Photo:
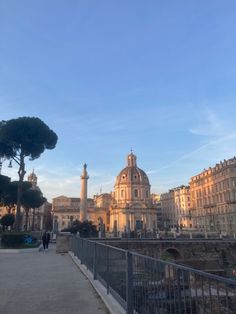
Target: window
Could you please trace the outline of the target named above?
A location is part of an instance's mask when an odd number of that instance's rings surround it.
[[[138,190],[136,188],[134,191],[134,197],[138,197]]]
[[[124,190],[121,190],[121,198],[125,197],[124,196]]]
[[[147,190],[146,192],[146,197],[150,196],[149,195],[149,192]]]

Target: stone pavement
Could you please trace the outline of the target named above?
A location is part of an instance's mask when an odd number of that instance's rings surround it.
[[[12,253],[0,254],[0,313],[3,314],[92,314],[107,314],[109,313],[105,306],[87,279],[73,262],[67,254],[55,254],[55,247],[51,245],[48,251],[44,252],[24,253]]]

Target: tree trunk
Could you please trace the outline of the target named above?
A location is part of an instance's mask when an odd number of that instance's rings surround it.
[[[26,213],[25,220],[25,231],[28,231],[28,221],[29,213],[29,209],[27,209],[29,208],[25,209],[25,215]]]
[[[7,205],[7,210],[8,214],[13,214],[14,210],[14,205],[9,205],[8,207]]]
[[[33,208],[33,214],[32,221],[32,225],[31,230],[34,231],[34,226],[35,228],[34,224],[35,226],[35,208]]]
[[[16,220],[15,227],[18,232],[21,230],[21,204],[22,190],[22,186],[24,178],[25,173],[26,173],[25,169],[24,156],[22,152],[20,154],[20,165],[18,173],[19,177],[19,182],[17,194],[17,201],[16,216]]]

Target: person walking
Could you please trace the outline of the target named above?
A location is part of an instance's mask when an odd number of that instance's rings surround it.
[[[47,245],[47,235],[45,230],[42,236],[42,240],[44,251],[46,249]]]
[[[46,234],[46,249],[48,249],[48,247],[50,240],[50,234],[48,231]]]

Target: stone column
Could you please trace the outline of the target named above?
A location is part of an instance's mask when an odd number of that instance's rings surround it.
[[[83,222],[86,220],[87,220],[87,181],[89,178],[88,174],[86,168],[87,170],[87,166],[85,163],[83,167],[83,172],[81,176],[81,191],[80,208],[80,221]]]
[[[42,232],[43,228],[43,212],[40,216],[40,229]]]

